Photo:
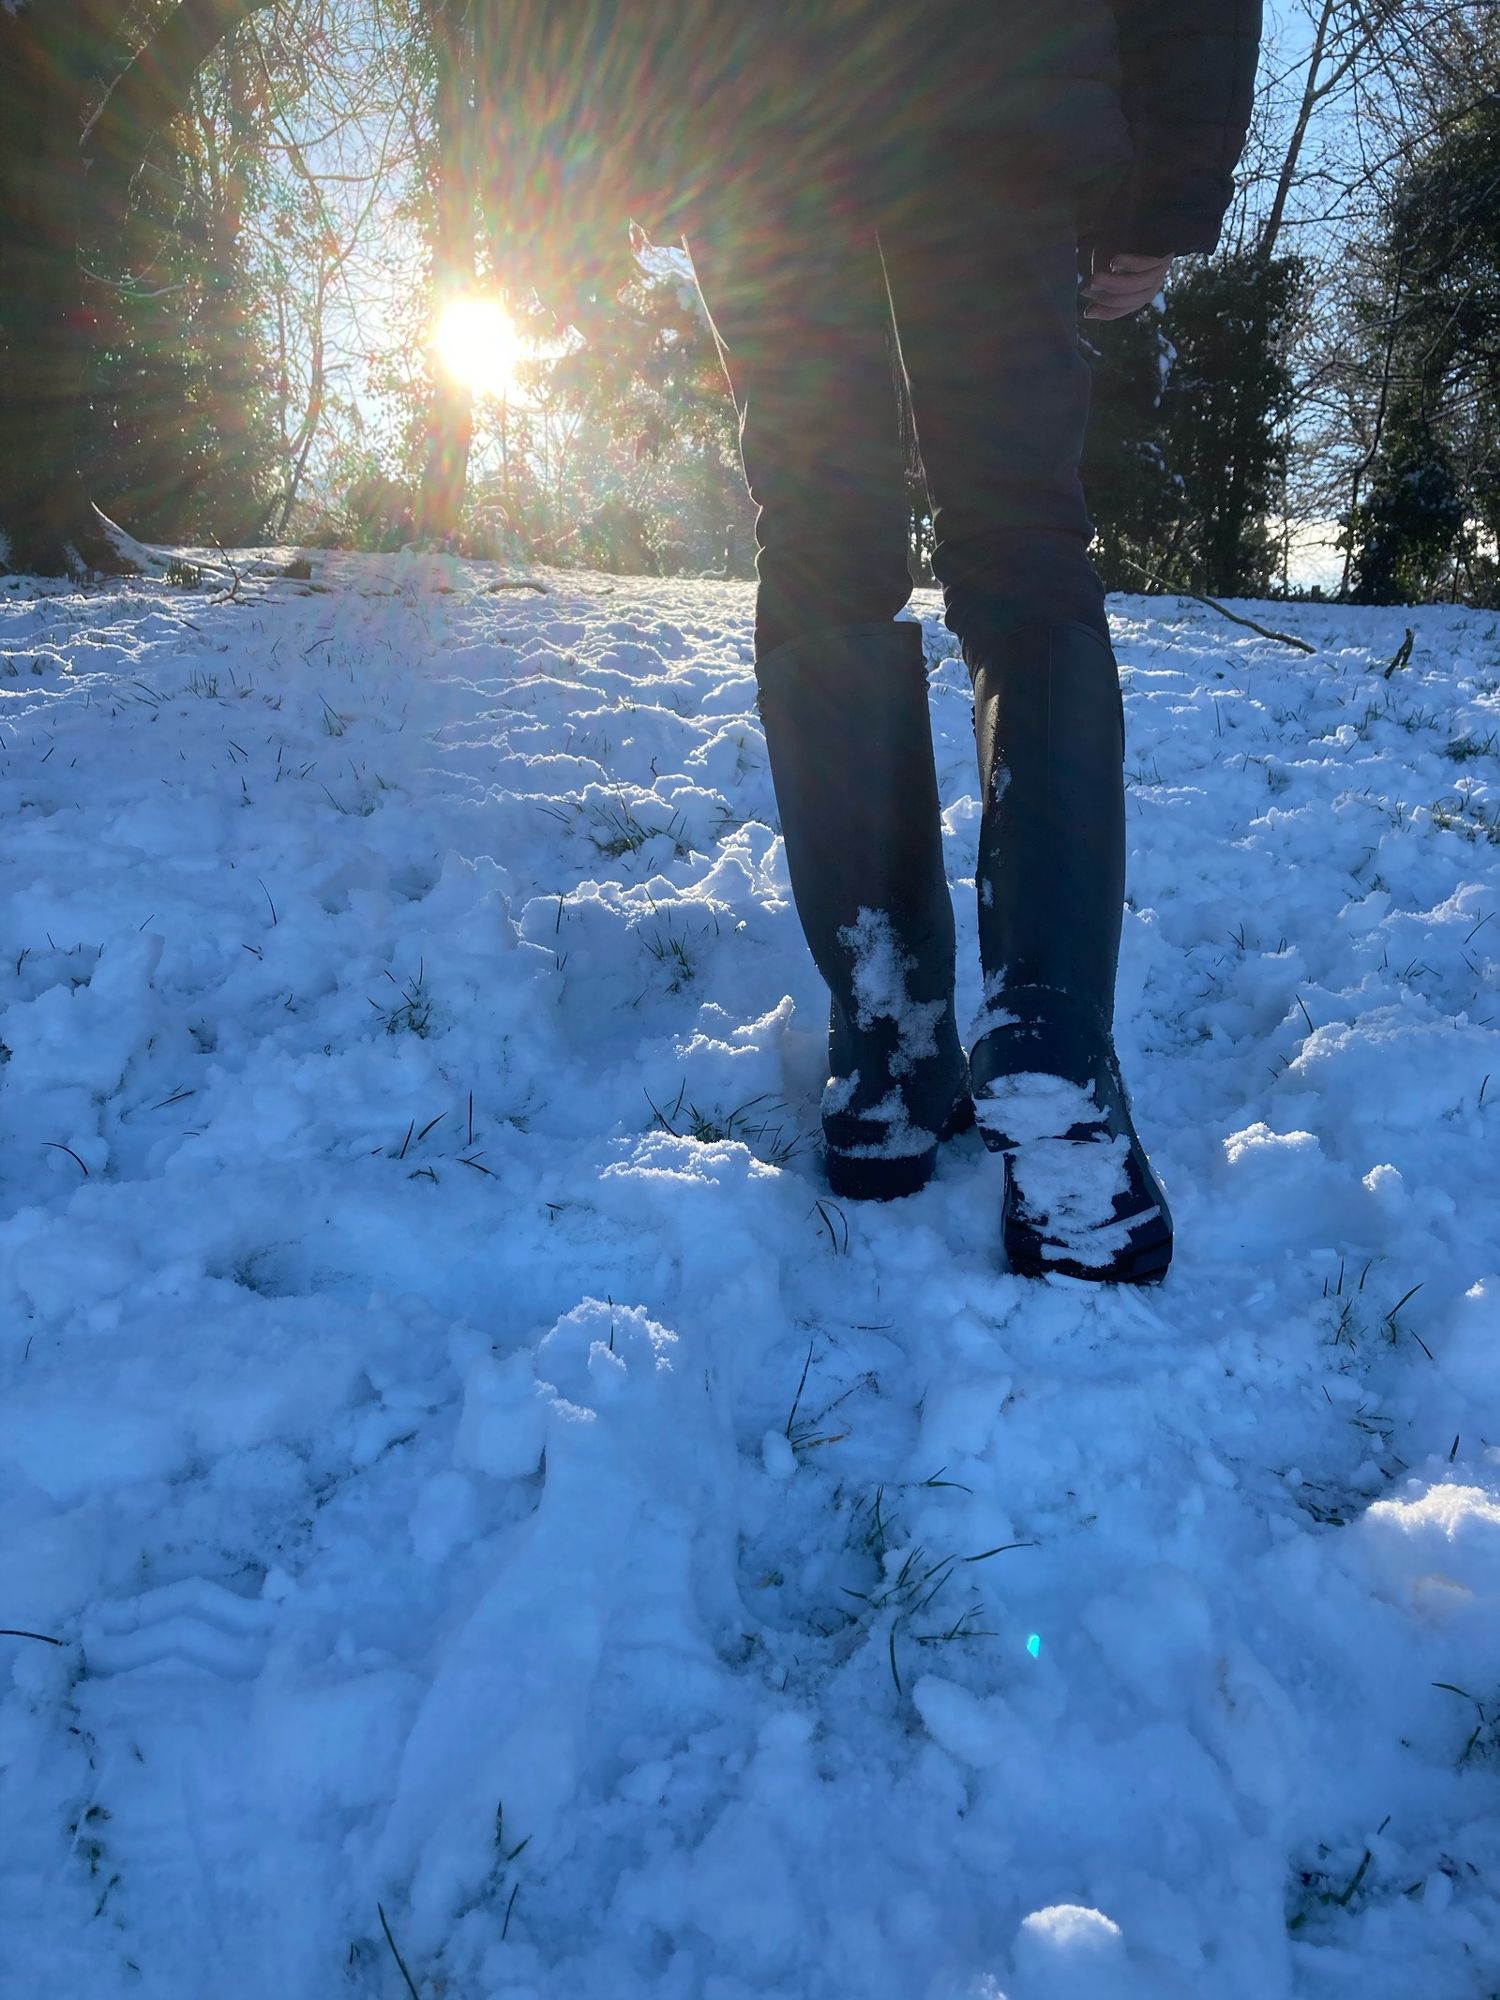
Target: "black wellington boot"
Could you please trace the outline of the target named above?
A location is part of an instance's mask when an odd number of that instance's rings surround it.
[[[942,856],[940,819],[920,626],[904,622],[834,628],[776,647],[756,664],[759,698],[794,898],[812,956],[831,993],[829,1067],[822,1110],[827,1178],[834,1194],[852,1199],[891,1199],[917,1192],[933,1173],[939,1142],[973,1123],[966,1064],[953,1012],[954,927]]]
[[[1003,1242],[1012,1271],[1033,1276],[1051,1272],[1104,1281],[1146,1283],[1164,1277],[1173,1247],[1168,1205],[1135,1129],[1113,1042],[1113,1008],[1124,890],[1123,711],[1113,650],[1093,627],[1070,623],[1027,627],[972,652],[976,726],[983,804],[978,872],[979,924],[986,1002],[970,1061],[976,1110],[986,1143],[1006,1157]]]

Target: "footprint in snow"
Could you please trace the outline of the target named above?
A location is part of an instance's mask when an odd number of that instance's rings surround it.
[[[641,1311],[590,1299],[556,1322],[531,1360],[479,1364],[470,1377],[456,1449],[462,1464],[497,1477],[523,1476],[542,1461],[543,1484],[536,1512],[517,1534],[514,1551],[461,1625],[450,1634],[407,1741],[392,1807],[374,1857],[379,1877],[410,1892],[406,1936],[417,1951],[438,1949],[458,1908],[492,1884],[504,1849],[533,1840],[531,1866],[542,1857],[549,1825],[586,1784],[585,1755],[597,1760],[603,1743],[632,1731],[628,1700],[619,1703],[621,1662],[669,1649],[681,1674],[715,1658],[701,1610],[698,1573],[709,1550],[702,1523],[721,1517],[710,1483],[734,1450],[728,1439],[716,1460],[703,1358]],[[602,1667],[612,1675],[610,1714],[595,1698]]]
[[[255,1680],[265,1662],[274,1607],[204,1579],[188,1579],[94,1607],[81,1634],[84,1671],[74,1695],[79,1726],[91,1744],[95,1772],[92,1798],[81,1802],[74,1847],[100,1891],[99,1914],[133,1927],[149,1916],[152,1950],[198,1968],[241,1956],[262,1927],[264,1816],[251,1745]]]

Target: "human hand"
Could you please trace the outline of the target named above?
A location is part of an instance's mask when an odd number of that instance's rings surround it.
[[[1151,302],[1161,290],[1173,260],[1170,256],[1150,257],[1121,253],[1110,257],[1107,269],[1095,271],[1084,289],[1086,319],[1115,320],[1132,314]]]

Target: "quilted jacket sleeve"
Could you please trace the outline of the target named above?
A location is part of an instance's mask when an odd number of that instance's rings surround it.
[[[1251,114],[1262,23],[1262,0],[1112,0],[1119,33],[1123,101],[1135,156],[1134,172],[1099,232],[1098,250],[1150,255],[1208,252],[1216,246],[1233,191],[1233,174],[1244,147]]]

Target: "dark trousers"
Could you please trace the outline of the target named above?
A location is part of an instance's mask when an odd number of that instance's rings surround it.
[[[1037,199],[1004,208],[938,176],[919,198],[874,208],[855,199],[831,217],[790,199],[708,222],[687,240],[739,413],[743,466],[757,510],[756,656],[822,628],[891,620],[911,597],[907,468],[921,459],[934,525],[933,571],[943,590],[946,618],[973,669],[991,640],[1025,625],[1078,621],[1108,637],[1102,587],[1085,554],[1091,533],[1078,473],[1088,409],[1089,371],[1077,339],[1077,250],[1071,214]]]

